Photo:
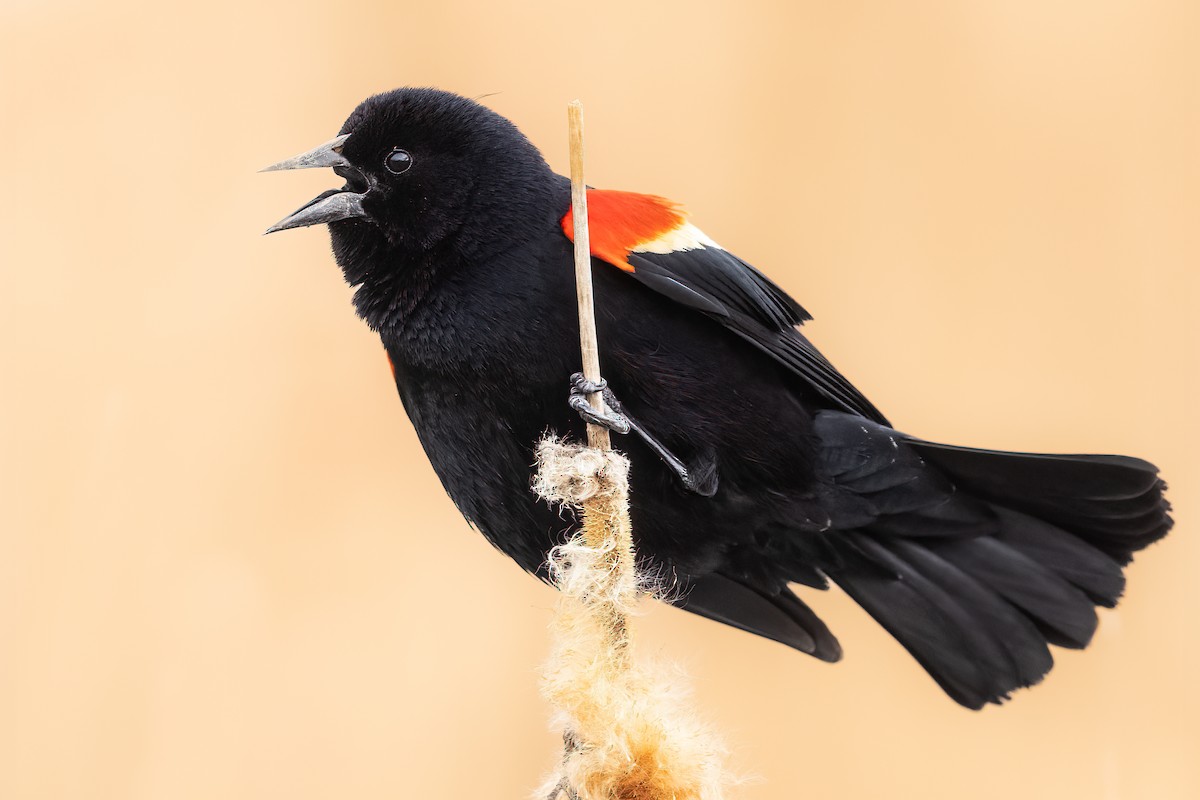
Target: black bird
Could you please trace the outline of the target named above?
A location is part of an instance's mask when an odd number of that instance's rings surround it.
[[[619,443],[632,461],[632,523],[643,568],[674,582],[678,606],[832,662],[842,649],[824,623],[788,586],[841,587],[891,633],[957,703],[976,709],[1039,681],[1053,665],[1048,644],[1083,649],[1098,624],[1094,607],[1116,605],[1132,554],[1164,536],[1172,525],[1156,466],[1128,456],[1009,453],[931,443],[900,432],[799,332],[809,314],[764,275],[704,235],[669,201],[648,195],[589,190],[589,214],[602,366],[616,413],[602,422],[631,433]],[[557,175],[511,122],[475,102],[441,90],[404,88],[369,98],[353,111],[335,140],[268,169],[331,167],[347,184],[320,195],[267,232],[325,223],[359,315],[382,337],[403,403],[437,475],[464,516],[524,569],[545,578],[546,551],[564,539],[564,520],[530,493],[533,447],[546,428],[583,437],[586,384],[576,374],[580,364],[572,256],[569,181]]]

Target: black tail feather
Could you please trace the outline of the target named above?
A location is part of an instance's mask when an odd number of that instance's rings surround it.
[[[1050,643],[1073,648],[1083,648],[1089,643],[1097,625],[1097,618],[1091,601],[1083,592],[1049,569],[992,536],[938,542],[935,549],[938,554],[972,576],[1029,617]]]
[[[833,579],[904,646],[952,698],[964,706],[977,709],[989,702],[999,702],[1015,689],[1034,684],[1051,668],[1052,660],[1043,638],[1029,621],[970,576],[916,543],[898,539],[881,542],[859,532],[847,532],[863,550],[885,563],[901,577],[897,581],[864,574],[833,574]]]
[[[1048,644],[1081,649],[1089,644],[1098,624],[1095,606],[1114,607],[1125,589],[1122,567],[1141,549],[1163,537],[1173,525],[1155,466],[1139,459],[1115,456],[1025,454],[954,447],[917,440],[856,415],[824,410],[813,420],[819,444],[818,465],[829,501],[830,527],[819,531],[787,532],[769,554],[770,569],[734,574],[714,573],[688,579],[689,590],[674,602],[688,610],[783,643],[827,661],[840,659],[841,648],[822,620],[783,584],[785,579],[824,589],[826,575],[897,639],[956,702],[973,709],[1004,701],[1013,691],[1038,683],[1054,664]]]
[[[1047,644],[1083,649],[1090,641],[1098,624],[1094,606],[1114,607],[1125,588],[1122,570],[1134,553],[1166,535],[1172,524],[1156,467],[1140,459],[1116,456],[1026,454],[953,447],[922,441],[838,412],[822,412],[815,424],[825,449],[824,464],[835,486],[869,502],[879,516],[854,530],[830,532],[824,538],[832,547],[858,551],[884,569],[862,570],[851,560],[833,559],[822,569],[902,643],[956,702],[974,708],[1005,699],[1011,691],[1037,682],[1053,666]]]
[[[1164,537],[1171,527],[1170,506],[1163,496],[1166,487],[1153,464],[1132,457],[1097,455],[1043,455],[970,449],[910,440],[917,452],[948,474],[958,487],[1005,508],[1016,510],[1054,525],[1101,550],[1123,564],[1129,563],[1133,553]]]
[[[996,511],[1002,522],[999,540],[1053,571],[1083,591],[1096,605],[1113,608],[1123,593],[1125,581],[1120,565],[1110,557],[1076,537],[1052,525],[1020,512],[998,507]]]

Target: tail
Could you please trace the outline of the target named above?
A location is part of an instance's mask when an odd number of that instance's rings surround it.
[[[826,412],[817,418],[818,434],[830,449],[834,484],[871,502],[879,511],[873,521],[854,530],[829,535],[826,540],[834,551],[854,551],[854,557],[837,559],[824,571],[899,641],[955,701],[972,708],[1004,701],[1013,690],[1037,683],[1054,664],[1047,644],[1083,649],[1098,625],[1094,606],[1114,607],[1125,588],[1122,567],[1138,551],[1166,535],[1172,524],[1157,468],[1143,460],[1121,456],[1025,454],[955,447],[917,440],[847,415]],[[863,569],[864,558],[876,567]]]

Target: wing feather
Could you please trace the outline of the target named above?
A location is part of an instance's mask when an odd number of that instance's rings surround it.
[[[796,329],[812,316],[759,270],[724,249],[688,221],[685,214],[675,203],[657,196],[589,189],[588,196],[592,256],[628,273],[649,288],[682,305],[708,315],[791,371],[841,410],[857,413],[883,425],[888,420]],[[562,219],[562,229],[569,239],[574,235],[571,212]]]
[[[748,264],[719,248],[705,247],[663,254],[631,252],[627,259],[633,278],[683,304],[704,312],[717,319],[729,330],[769,355],[842,409],[887,425],[886,419],[796,328],[811,316],[781,289]]]

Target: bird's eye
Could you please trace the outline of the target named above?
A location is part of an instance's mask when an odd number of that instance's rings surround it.
[[[410,154],[405,150],[398,148],[394,148],[385,158],[385,168],[390,172],[394,174],[400,174],[406,171],[412,166],[413,160]]]

